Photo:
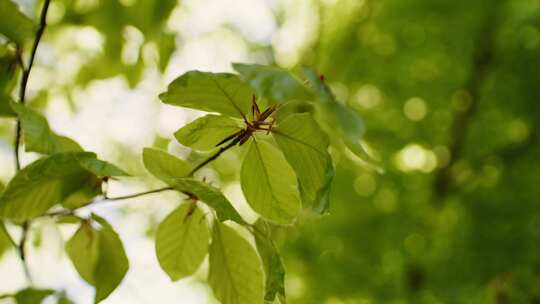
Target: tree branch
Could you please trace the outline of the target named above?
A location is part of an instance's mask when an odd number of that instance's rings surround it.
[[[444,197],[454,185],[451,169],[456,162],[462,156],[463,148],[469,126],[478,109],[478,104],[480,97],[481,89],[493,65],[494,38],[497,28],[496,24],[497,6],[493,6],[490,11],[486,14],[485,21],[477,39],[468,80],[465,83],[464,88],[470,95],[471,101],[469,106],[464,110],[456,113],[453,120],[450,133],[450,138],[448,146],[451,158],[448,164],[437,172],[435,177],[434,190],[439,197]]]
[[[51,0],[44,0],[44,3],[41,12],[39,25],[35,37],[28,64],[29,65],[25,68],[24,63],[21,56],[19,56],[19,63],[23,72],[20,87],[19,102],[24,105],[26,101],[26,89],[37,51],[38,46],[46,26],[46,19],[49,6]],[[29,228],[32,222],[28,221],[25,221],[22,226],[22,232],[20,241],[18,248],[19,256],[23,266],[27,280],[30,285],[32,284],[31,276],[27,262],[25,251],[25,246]],[[18,172],[20,169],[20,162],[19,153],[21,138],[21,123],[20,119],[17,119],[15,135],[14,149],[15,159],[15,167]]]

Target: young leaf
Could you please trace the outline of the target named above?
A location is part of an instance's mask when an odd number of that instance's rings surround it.
[[[294,169],[299,180],[301,194],[303,201],[309,205],[313,205],[319,210],[328,210],[328,197],[327,193],[330,189],[330,184],[333,177],[333,168],[331,158],[327,150],[329,145],[329,140],[327,136],[319,127],[310,114],[305,113],[303,114],[294,114],[288,117],[282,122],[274,128],[272,134],[288,162]]]
[[[21,290],[15,294],[14,298],[15,298],[17,304],[39,304],[43,302],[43,300],[54,293],[54,290],[48,289],[41,289],[27,288],[22,290]]]
[[[165,103],[178,106],[196,109],[208,112],[216,112],[224,115],[241,118],[250,110],[252,94],[250,87],[242,81],[237,75],[225,73],[215,73],[196,71],[190,71],[175,79],[168,87],[167,91],[159,95],[160,99]]]
[[[97,159],[94,153],[84,152],[75,153],[74,152],[56,154],[42,158],[32,163],[17,173],[0,197],[0,216],[17,221],[23,221],[43,214],[54,205],[62,202],[80,190],[90,186],[96,189],[97,185],[92,186],[85,182],[91,179],[96,182],[95,175],[84,166],[89,160],[95,165],[90,168],[106,168],[112,165]],[[112,170],[95,170],[98,173],[113,173]],[[76,200],[78,204],[83,202]]]
[[[207,253],[210,234],[207,221],[202,211],[195,205],[186,203],[182,205],[167,216],[163,222],[158,226],[155,243],[156,249],[156,254],[161,267],[168,275],[172,282],[193,274],[199,267]]]
[[[179,142],[185,146],[198,150],[210,150],[216,147],[216,146],[220,141],[241,129],[241,125],[235,120],[225,116],[211,115],[207,115],[197,119],[178,130],[174,135]]]
[[[175,179],[187,176],[191,170],[191,166],[183,160],[163,151],[151,148],[145,148],[143,151],[143,161],[144,165],[149,172],[157,178],[170,185],[173,184]]]
[[[253,140],[249,148],[241,168],[241,186],[247,201],[253,209],[266,219],[279,224],[289,224],[293,222],[299,212],[301,205],[298,192],[296,177],[293,170],[287,162],[280,151],[267,142]]]
[[[254,226],[256,230],[254,234],[257,250],[261,257],[263,263],[266,276],[265,293],[265,301],[271,303],[277,298],[285,300],[285,288],[284,283],[285,273],[285,269],[277,248],[273,241],[269,230],[266,223],[262,220],[258,220]]]
[[[34,25],[32,21],[25,15],[20,11],[17,5],[10,0],[0,0],[0,34],[4,35],[9,39],[20,45],[22,45],[27,39],[32,37],[34,33]]]
[[[47,121],[41,114],[19,103],[11,102],[12,109],[16,112],[20,119],[26,151],[36,152],[44,154],[50,154],[75,151],[82,151],[82,148],[73,140],[64,136],[59,136],[51,130]]]
[[[200,181],[190,178],[181,178],[176,180],[172,185],[177,190],[194,194],[198,199],[214,209],[219,220],[222,221],[231,220],[241,224],[245,222],[244,221],[226,197],[218,189]]]
[[[216,221],[214,225],[212,241],[209,260],[210,267],[208,279],[210,285],[214,292],[216,298],[224,304],[262,304],[264,293],[264,275],[260,259],[252,246],[233,229]]]
[[[102,218],[93,213],[92,218],[101,225],[101,229],[96,230],[87,222],[83,222],[78,230],[68,242],[66,245],[66,249],[71,260],[79,274],[86,281],[96,288],[94,303],[98,303],[110,295],[122,281],[129,268],[129,263],[121,241],[111,225]]]
[[[258,95],[276,103],[280,103],[293,100],[303,100],[308,99],[311,97],[310,93],[301,82],[287,71],[281,68],[255,64],[241,64],[237,63],[232,66],[250,86],[256,91]]]

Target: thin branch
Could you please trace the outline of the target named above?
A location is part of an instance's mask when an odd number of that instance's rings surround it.
[[[46,18],[50,2],[50,0],[45,0],[43,6],[41,13],[39,26],[36,32],[36,34],[32,49],[30,55],[28,65],[25,69],[22,59],[22,57],[20,61],[21,67],[23,71],[20,88],[19,100],[21,104],[25,104],[26,100],[26,92],[28,80],[31,72],[37,51],[41,38],[45,30],[46,26]],[[19,119],[17,119],[17,123],[16,130],[14,147],[15,149],[15,162],[17,171],[20,170],[20,165],[19,152],[21,137],[21,124]]]
[[[96,202],[96,203],[108,201],[112,201],[123,200],[140,197],[145,195],[157,193],[165,191],[174,190],[174,188],[172,187],[164,187],[162,188],[156,189],[128,195],[115,197],[107,197],[103,200]]]
[[[237,144],[237,143],[238,142],[233,140],[232,142],[225,146],[220,148],[215,154],[211,156],[207,159],[195,167],[189,174],[189,176],[191,176],[203,167],[209,163],[216,159],[223,153]]]
[[[20,241],[18,247],[19,257],[22,263],[22,264],[27,282],[28,282],[30,286],[32,283],[32,279],[26,257],[26,252],[25,248],[28,235],[28,233],[30,225],[30,221],[25,221],[22,226],[22,231]]]
[[[28,64],[29,65],[25,68],[20,49],[18,49],[18,60],[23,72],[20,87],[19,102],[24,105],[26,101],[26,91],[29,77],[33,66],[38,46],[46,26],[46,18],[50,2],[50,0],[45,0],[41,12],[40,21],[35,37]],[[20,241],[18,248],[19,255],[27,280],[30,285],[32,284],[32,280],[27,261],[25,252],[25,248],[28,232],[31,222],[29,221],[25,221],[22,226],[22,232]],[[16,170],[19,171],[21,166],[20,165],[19,153],[21,138],[21,124],[20,119],[17,119],[14,144],[15,164]]]

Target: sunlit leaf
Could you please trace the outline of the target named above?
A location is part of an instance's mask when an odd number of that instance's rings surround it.
[[[220,191],[220,190],[203,182],[189,178],[182,178],[177,180],[172,184],[177,190],[194,194],[198,199],[214,209],[220,221],[232,220],[238,223],[242,223],[244,222],[241,217],[229,201]]]
[[[214,227],[209,259],[210,267],[208,279],[210,285],[217,299],[223,304],[262,304],[264,295],[264,275],[260,259],[257,254],[254,248],[232,228],[220,223],[215,222]]]
[[[17,292],[14,297],[17,304],[39,304],[43,302],[45,298],[46,298],[54,293],[54,290],[50,289],[41,289],[27,288]]]
[[[24,168],[10,181],[0,199],[0,215],[16,221],[23,221],[43,214],[54,205],[62,202],[82,189],[87,195],[89,186],[98,194],[96,176],[80,163],[87,164],[90,159],[96,168],[108,167],[105,162],[97,159],[94,153],[84,152],[75,153],[74,152],[55,154],[39,159]],[[84,203],[77,199],[76,203]]]
[[[21,45],[29,38],[33,37],[35,27],[33,22],[25,15],[21,12],[16,4],[10,0],[0,0],[0,33],[18,44]]]
[[[198,268],[207,254],[210,235],[207,221],[203,212],[195,205],[187,203],[182,205],[167,216],[159,226],[157,231],[155,244],[156,248],[156,254],[161,267],[168,275],[172,282],[193,274]]]
[[[241,129],[241,125],[235,120],[225,116],[211,115],[206,115],[184,126],[174,134],[178,141],[185,146],[198,150],[209,150],[215,148],[220,141]]]
[[[250,86],[256,91],[258,95],[263,97],[273,102],[280,103],[293,100],[302,100],[309,99],[311,95],[310,93],[300,81],[286,70],[277,67],[255,64],[241,64],[237,63],[232,66]]]
[[[297,215],[301,206],[297,185],[296,177],[293,170],[287,162],[281,152],[270,144],[266,142],[253,140],[244,159],[241,170],[241,183],[242,189],[247,201],[254,210],[266,219],[279,224],[289,224],[293,222]]]
[[[57,135],[56,133],[51,130],[47,121],[41,114],[21,104],[12,102],[11,106],[19,117],[21,124],[26,151],[36,152],[46,154],[50,154],[75,151],[82,151],[82,148],[73,140],[64,136]]]
[[[273,240],[266,223],[259,219],[254,226],[255,231],[254,235],[257,249],[262,260],[264,267],[266,280],[265,289],[265,301],[271,303],[277,298],[285,300],[285,287],[284,283],[285,275],[285,269],[278,250]]]
[[[215,73],[196,71],[191,71],[184,74],[169,84],[167,91],[159,95],[160,99],[165,103],[210,112],[215,112],[226,115],[241,118],[243,114],[247,114],[250,110],[252,94],[250,87],[242,81],[237,75],[225,73]]]
[[[143,163],[148,171],[157,178],[168,184],[172,185],[175,179],[184,177],[188,175],[192,169],[190,165],[183,160],[163,151],[151,148],[145,148],[143,151]]]
[[[123,279],[129,268],[129,262],[125,253],[122,242],[110,224],[104,219],[92,213],[92,219],[100,225],[100,229],[93,228],[89,222],[82,222],[80,227],[66,245],[66,249],[71,260],[79,274],[84,280],[95,287],[95,296],[94,303],[98,303],[108,297],[117,287]]]
[[[81,153],[77,155],[77,159],[80,165],[97,176],[100,177],[128,176],[129,174],[125,172],[125,171],[110,163],[97,159],[95,153]]]
[[[331,158],[328,152],[329,141],[328,137],[319,127],[309,113],[291,115],[273,129],[272,133],[278,145],[283,152],[284,156],[295,171],[299,180],[300,190],[303,201],[309,205],[313,204],[318,211],[328,210],[328,193],[334,172]]]

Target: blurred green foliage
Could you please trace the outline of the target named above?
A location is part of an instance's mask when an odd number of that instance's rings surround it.
[[[302,55],[297,67],[308,65],[322,73],[338,99],[357,111],[365,121],[364,145],[384,174],[345,148],[330,152],[339,163],[332,186],[330,214],[319,218],[305,217],[298,227],[284,234],[282,251],[287,272],[287,291],[291,303],[360,304],[369,303],[540,303],[540,150],[538,130],[540,123],[540,0],[346,0],[311,2],[318,10],[320,21],[318,36]],[[56,12],[62,11],[61,17],[51,22],[46,38],[52,43],[70,29],[92,27],[103,36],[102,51],[85,55],[73,81],[65,85],[68,91],[92,81],[124,74],[131,86],[138,86],[146,67],[153,66],[163,73],[176,46],[176,34],[168,31],[166,23],[177,2],[144,0],[130,1],[86,1],[54,0]],[[231,168],[236,156],[230,155],[215,165],[224,181],[235,179],[238,168]],[[14,74],[14,48],[0,48],[0,70]],[[128,40],[142,40],[127,59],[122,54]],[[158,60],[150,62],[143,56],[146,46],[156,47]],[[0,78],[0,95],[14,88],[12,83]],[[42,95],[37,94],[31,104],[39,106]],[[2,138],[8,138],[6,127],[1,125]],[[54,65],[45,61],[43,65],[53,70]],[[276,14],[277,23],[284,17]]]

